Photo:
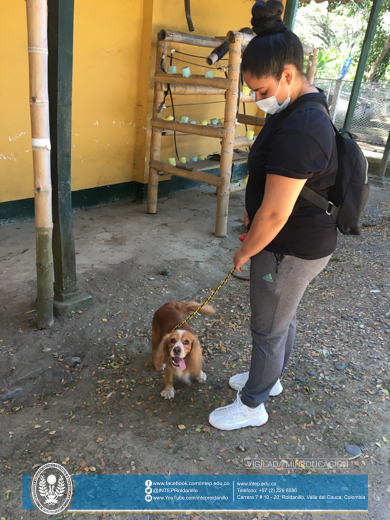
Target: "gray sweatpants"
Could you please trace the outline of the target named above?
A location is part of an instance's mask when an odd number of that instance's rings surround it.
[[[251,364],[248,381],[242,390],[241,399],[244,404],[251,407],[257,407],[268,399],[270,391],[281,375],[288,361],[294,344],[296,327],[296,310],[307,286],[324,268],[332,255],[316,260],[304,260],[287,254],[278,266],[274,253],[263,250],[251,259],[250,276],[250,289],[252,348]]]

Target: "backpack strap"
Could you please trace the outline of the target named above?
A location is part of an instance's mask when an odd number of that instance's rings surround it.
[[[336,221],[339,211],[339,207],[336,206],[330,201],[304,185],[300,193],[300,197],[301,196],[313,204],[322,209],[327,213],[325,214],[331,215]],[[329,117],[329,113],[324,103],[320,100],[316,101],[311,101],[305,102],[300,105],[288,114],[285,115],[287,116],[306,109],[311,108],[319,110],[325,113]],[[329,119],[336,134],[342,137],[340,133],[334,125],[330,118]],[[280,122],[281,121],[277,121],[276,125],[279,126]]]
[[[339,207],[336,206],[330,201],[304,185],[300,193],[300,197],[301,196],[318,207],[324,210],[326,214],[330,215],[336,219],[339,212]]]

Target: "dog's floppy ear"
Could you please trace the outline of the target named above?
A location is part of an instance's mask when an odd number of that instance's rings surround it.
[[[165,361],[167,348],[169,341],[169,334],[166,334],[162,339],[157,350],[154,361],[155,368],[159,371],[161,370],[162,366]]]

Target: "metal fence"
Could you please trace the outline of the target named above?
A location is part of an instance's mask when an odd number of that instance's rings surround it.
[[[359,140],[365,142],[376,145],[385,145],[387,139],[390,131],[390,84],[362,82],[357,103],[352,122],[351,131],[356,134]],[[333,119],[336,127],[340,128],[343,126],[350,98],[353,82],[351,81],[342,80],[340,93],[336,107],[336,112]],[[333,112],[337,94],[337,79],[330,79],[316,78],[313,84],[323,90],[327,98],[331,113]]]

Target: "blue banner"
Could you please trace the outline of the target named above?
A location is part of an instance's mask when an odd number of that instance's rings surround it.
[[[344,62],[339,74],[339,79],[344,79],[347,73],[352,62],[352,57],[347,57]]]
[[[168,476],[156,475],[74,475],[75,494],[68,512],[152,512],[175,511],[186,512],[190,511],[243,512],[253,511],[364,512],[368,511],[368,476],[344,475],[222,475],[215,476],[203,475],[172,475]],[[23,509],[34,509],[30,496],[30,486],[31,476],[23,475]]]

